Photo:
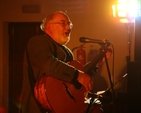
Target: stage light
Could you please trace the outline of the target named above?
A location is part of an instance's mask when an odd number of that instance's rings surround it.
[[[140,1],[138,0],[118,0],[117,4],[113,5],[112,8],[113,12],[113,16],[119,20],[119,21],[123,23],[127,23],[134,22],[135,21],[135,17],[141,16],[141,8]]]

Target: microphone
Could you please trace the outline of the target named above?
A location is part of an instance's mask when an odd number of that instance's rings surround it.
[[[93,43],[104,44],[108,41],[106,40],[102,41],[104,40],[93,39],[85,37],[80,37],[79,41],[83,43]]]

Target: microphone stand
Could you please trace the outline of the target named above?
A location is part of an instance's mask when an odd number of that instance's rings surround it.
[[[118,106],[116,100],[115,92],[113,83],[111,77],[110,71],[107,58],[106,55],[106,49],[104,44],[101,44],[101,46],[105,52],[105,59],[107,70],[110,83],[112,92],[113,94],[113,99],[112,97],[113,103],[115,106],[113,106],[117,109],[116,110],[115,109],[116,113],[118,113],[119,109],[118,111]]]
[[[107,43],[107,42],[104,43],[103,41],[88,39],[90,38],[84,38],[83,40],[83,37],[80,41],[80,42],[85,43],[97,43],[101,46],[103,51],[105,52],[105,57],[104,55],[105,59],[106,65],[108,73],[109,80],[110,82],[111,88],[113,95],[113,99],[112,97],[113,103],[115,106],[114,107],[116,108],[115,112],[118,113],[119,112],[118,107],[116,100],[115,91],[114,90],[114,86],[112,81],[109,67],[106,55],[106,47],[105,47]],[[90,105],[91,107],[91,104]],[[88,108],[89,108],[89,107],[88,106]]]

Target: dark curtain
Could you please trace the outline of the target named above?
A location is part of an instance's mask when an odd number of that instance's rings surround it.
[[[40,29],[40,23],[38,22],[36,23],[9,23],[9,30],[8,28],[9,36],[9,113],[18,113],[18,108],[20,100],[20,94],[22,85],[23,73],[23,57],[27,42],[32,36],[40,34],[44,34],[43,33]]]

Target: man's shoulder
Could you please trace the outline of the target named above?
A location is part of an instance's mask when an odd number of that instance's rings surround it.
[[[44,34],[42,35],[36,35],[30,38],[29,41],[29,42],[42,40],[46,40],[46,41],[50,39],[50,37],[48,35]]]
[[[45,34],[41,34],[43,35],[36,35],[30,38],[33,39],[38,39],[49,38],[49,36]]]

